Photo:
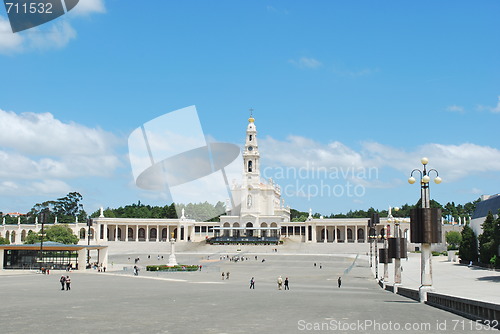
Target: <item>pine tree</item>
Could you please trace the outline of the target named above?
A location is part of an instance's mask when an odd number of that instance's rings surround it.
[[[482,225],[483,233],[479,237],[479,243],[480,261],[484,264],[489,264],[492,257],[496,255],[497,249],[495,249],[495,220],[492,213],[490,211]]]
[[[468,225],[464,225],[462,232],[461,230],[462,240],[459,249],[459,255],[462,261],[468,262],[471,261],[477,261],[478,256],[477,243],[477,239],[473,231]]]

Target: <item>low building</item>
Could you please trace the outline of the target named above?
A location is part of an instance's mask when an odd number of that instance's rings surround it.
[[[42,244],[24,244],[0,245],[0,269],[38,269],[42,268],[55,269],[65,269],[69,267],[79,270],[85,270],[87,263],[87,257],[90,251],[97,251],[96,262],[104,267],[107,267],[108,257],[108,247],[95,245],[68,245],[49,241]]]
[[[498,214],[500,209],[500,193],[495,195],[485,195],[481,196],[481,201],[477,203],[473,215],[472,214],[470,225],[477,237],[482,233],[482,226],[489,212],[493,213],[494,218],[498,218]]]

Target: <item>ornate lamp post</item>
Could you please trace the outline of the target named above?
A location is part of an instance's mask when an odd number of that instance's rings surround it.
[[[399,284],[401,286],[401,258],[407,258],[407,243],[406,238],[402,237],[401,234],[399,224],[405,221],[404,218],[400,218],[392,217],[391,208],[389,210],[388,222],[394,223],[394,236],[389,239],[389,249],[390,257],[395,259],[395,267],[394,278],[395,290]],[[399,207],[395,207],[393,211],[399,211]]]
[[[387,244],[388,234],[387,236],[387,231],[384,227],[384,232],[382,236],[384,247],[379,249],[379,255],[380,263],[384,263],[384,271],[383,282],[387,284],[389,276],[388,271],[388,264],[393,262],[391,256],[390,258],[389,250]]]
[[[50,211],[49,209],[44,209],[40,214],[40,219],[42,227],[41,229],[41,233],[40,252],[40,271],[42,271],[43,263],[43,250],[44,230],[44,225],[47,221]]]
[[[430,178],[429,174],[433,171],[436,175],[433,181],[437,184],[442,182],[437,170],[433,169],[426,170],[428,159],[424,157],[421,161],[423,169],[413,169],[407,182],[413,184],[417,181],[413,176],[414,172],[420,174],[421,196],[421,208],[411,209],[411,242],[416,243],[421,243],[421,285],[419,290],[420,294],[420,301],[423,302],[427,299],[427,292],[433,290],[432,283],[432,264],[431,243],[437,243],[441,242],[441,209],[430,209],[430,197],[429,186]]]
[[[368,220],[369,229],[370,249],[370,253],[372,252],[372,247],[371,243],[375,241],[375,278],[378,279],[378,260],[377,255],[378,257],[377,242],[378,242],[377,238],[376,225],[379,224],[380,220],[379,215],[378,213],[373,213],[371,217],[372,218]],[[370,259],[372,259],[372,256],[370,255]]]
[[[93,224],[92,218],[89,216],[87,220],[88,231],[87,232],[88,245],[90,245],[91,237],[91,228]],[[90,263],[90,251],[91,250],[87,249],[87,265],[91,264]]]

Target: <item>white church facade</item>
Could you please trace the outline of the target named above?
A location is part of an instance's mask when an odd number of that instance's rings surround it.
[[[227,214],[220,216],[220,222],[199,222],[183,216],[173,219],[109,218],[104,216],[101,208],[101,216],[92,219],[93,223],[89,228],[85,222],[68,225],[79,238],[82,245],[91,244],[108,245],[112,251],[114,245],[130,244],[131,248],[138,243],[156,243],[167,242],[172,235],[179,242],[199,242],[207,240],[239,240],[271,242],[279,243],[288,240],[305,243],[369,243],[368,218],[336,219],[312,218],[311,211],[306,222],[290,222],[290,207],[286,206],[281,196],[281,189],[273,180],[263,181],[260,172],[260,157],[255,120],[251,115],[248,121],[245,144],[243,151],[243,176],[240,183],[233,183],[231,190],[234,197],[239,198],[241,204],[228,210]],[[4,221],[0,227],[0,237],[6,238],[13,244],[22,244],[30,229],[38,233],[41,229],[41,224],[8,224]],[[376,237],[380,240],[382,236],[392,236],[396,224],[399,224],[403,236],[409,238],[409,219],[397,220],[391,217],[380,219],[380,223],[376,228]],[[449,229],[443,227],[443,233]],[[409,245],[410,250],[415,246]]]

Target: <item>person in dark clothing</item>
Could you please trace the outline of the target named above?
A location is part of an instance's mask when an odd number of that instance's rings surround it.
[[[255,281],[253,276],[250,281],[250,289],[255,289]]]
[[[64,290],[65,288],[65,283],[66,279],[64,275],[62,275],[60,279],[61,286],[62,286],[61,290]]]
[[[341,277],[339,277],[338,280],[338,288],[340,288],[342,283]]]
[[[284,290],[289,290],[289,281],[287,276],[284,281]]]

